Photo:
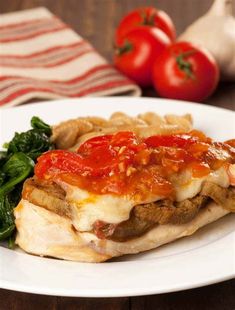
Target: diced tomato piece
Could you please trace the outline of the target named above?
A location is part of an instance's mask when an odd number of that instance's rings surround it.
[[[210,172],[210,167],[205,163],[196,163],[196,162],[191,164],[192,172],[192,176],[196,178],[200,178],[205,176],[209,174]]]
[[[112,138],[112,135],[102,135],[104,136],[100,136],[94,137],[86,141],[78,148],[77,152],[84,155],[91,153],[94,148],[98,147],[107,146],[109,145]]]
[[[118,224],[111,224],[104,222],[100,220],[98,220],[93,224],[93,228],[94,232],[99,239],[103,239],[107,238],[107,237],[112,235],[117,225]]]
[[[145,140],[144,142],[146,143],[148,147],[162,147],[160,146],[167,147],[174,147],[185,148],[185,147],[194,143],[198,140],[197,139],[188,135],[184,134],[186,135],[168,135],[164,136],[160,135],[152,136],[146,139]]]
[[[37,159],[37,163],[34,170],[35,174],[38,178],[50,178],[50,176],[55,175],[59,173],[63,173],[68,172],[78,174],[82,173],[84,170],[83,162],[81,156],[78,154],[69,151],[61,150],[52,150],[54,151],[49,151],[43,154]]]
[[[211,138],[207,137],[204,133],[198,130],[193,130],[189,132],[188,135],[190,135],[190,136],[195,138],[201,142],[210,143],[212,142]]]
[[[235,139],[230,139],[232,140],[228,140],[224,142],[224,143],[229,145],[234,148],[235,148]]]

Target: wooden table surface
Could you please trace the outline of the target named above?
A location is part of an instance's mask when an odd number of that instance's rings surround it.
[[[168,12],[173,19],[177,29],[177,34],[181,33],[186,26],[207,10],[212,2],[212,0],[150,0],[143,1],[139,0],[14,0],[6,1],[0,0],[0,13],[10,12],[40,6],[45,6],[72,26],[80,35],[89,40],[102,55],[111,61],[112,53],[112,46],[114,29],[121,17],[130,10],[138,6],[149,5],[154,5]],[[196,310],[200,309],[217,310],[235,310],[235,279],[221,283],[201,288],[173,293],[150,296],[125,298],[93,298],[71,298],[44,296],[22,293],[4,290],[0,290],[0,310],[54,309],[100,309],[104,310],[109,309],[121,310],[131,309],[135,310],[146,309],[169,310]],[[208,99],[206,103],[235,110],[235,83],[221,83],[214,95]],[[149,89],[144,92],[144,96],[155,96],[154,90]]]

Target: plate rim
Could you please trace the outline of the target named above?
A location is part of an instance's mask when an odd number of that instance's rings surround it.
[[[165,98],[157,97],[150,97],[122,96],[109,96],[103,97],[89,96],[85,96],[87,97],[69,98],[63,98],[52,100],[39,101],[31,103],[21,104],[23,105],[9,107],[9,106],[4,107],[0,107],[0,112],[2,111],[11,110],[24,109],[28,107],[32,107],[42,105],[52,104],[57,103],[62,104],[68,101],[72,103],[77,101],[102,100],[106,101],[111,100],[128,100],[133,101],[138,100],[151,101],[153,100],[159,102],[161,101],[178,103],[180,104],[187,105],[189,104],[198,107],[204,108],[204,107],[216,110],[220,110],[226,112],[231,112],[235,114],[235,110],[212,105],[207,103],[199,103],[191,101],[182,100]]]
[[[157,285],[150,288],[149,287],[145,288],[138,287],[134,289],[130,288],[123,292],[123,289],[109,289],[108,292],[103,289],[91,288],[93,289],[83,289],[79,291],[75,288],[71,289],[72,288],[63,289],[65,288],[55,288],[40,286],[40,288],[22,284],[20,285],[12,285],[12,283],[8,281],[3,281],[0,276],[0,284],[1,288],[16,291],[36,294],[53,296],[74,297],[100,298],[121,297],[142,296],[159,294],[176,292],[205,286],[218,283],[235,278],[235,267],[233,263],[233,271],[228,274],[228,272],[222,275],[210,275],[210,278],[206,277],[199,283],[193,281],[190,285],[187,281],[182,284],[180,283],[175,285],[170,288],[166,287],[159,288]],[[78,265],[88,267],[93,267],[94,265],[96,270],[99,266],[106,264],[110,266],[110,263],[93,264],[87,263],[80,263],[68,261],[72,265]],[[45,258],[24,253],[16,253],[22,255],[27,255],[28,258],[33,259],[37,259],[38,263],[42,262],[46,260],[50,260],[52,258]],[[228,242],[230,241],[225,239],[230,239],[235,240],[235,232],[234,232],[220,239],[219,243],[224,245],[224,241]],[[133,263],[143,266],[149,261],[136,261]],[[178,254],[178,259],[183,258],[183,259],[189,255],[188,253],[183,253],[184,255]],[[215,266],[219,267],[221,264],[221,262],[215,260]],[[66,261],[60,260],[56,260],[56,261],[66,265]],[[121,262],[128,265],[133,265],[132,262]],[[203,250],[201,254],[196,258],[200,258],[200,255],[203,255]],[[216,254],[216,249],[214,248],[214,253],[212,254]],[[154,264],[153,260],[150,269]],[[174,257],[169,257],[171,261]],[[191,251],[197,252],[197,249]],[[197,266],[197,270],[201,266]],[[229,260],[226,262],[229,264]],[[209,264],[207,267],[209,268]],[[0,251],[1,253],[1,246]]]

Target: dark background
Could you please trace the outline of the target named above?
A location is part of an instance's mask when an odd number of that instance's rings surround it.
[[[82,36],[90,41],[101,54],[111,61],[113,50],[113,36],[115,27],[122,16],[132,9],[144,5],[153,5],[166,11],[172,18],[176,26],[178,35],[192,22],[207,11],[213,1],[209,0],[150,0],[146,1],[136,0],[7,0],[0,0],[0,13],[4,13],[41,6],[47,7],[55,14],[60,17]],[[131,309],[136,310],[145,309],[168,310],[197,310],[201,309],[210,310],[235,310],[235,280],[231,280],[222,283],[201,288],[174,293],[142,297],[122,298],[103,298],[99,299],[95,298],[71,298],[44,296],[0,290],[0,310],[54,309],[83,309],[122,310]],[[235,83],[220,83],[219,87],[212,97],[207,100],[205,103],[235,110]],[[144,92],[144,96],[155,96],[155,92],[150,88]],[[235,0],[233,0],[234,4],[235,11]]]

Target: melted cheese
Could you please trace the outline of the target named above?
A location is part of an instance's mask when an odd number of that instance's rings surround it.
[[[207,181],[214,183],[220,186],[225,188],[229,186],[229,178],[227,173],[224,167],[221,167],[221,168],[217,170],[212,172],[207,176],[200,178],[193,178],[191,177],[191,173],[188,171],[186,172],[187,176],[187,181],[185,182],[177,181],[173,182],[176,192],[176,200],[178,201],[182,201],[186,199],[192,198],[198,194],[201,190],[204,182]]]
[[[212,173],[207,177],[207,181],[209,181],[214,183],[220,186],[225,188],[229,187],[230,183],[228,174],[225,168],[223,167],[221,167],[221,168],[217,170]]]
[[[191,198],[195,196],[201,191],[202,185],[205,179],[206,178],[196,178],[194,179],[193,179],[189,182],[185,184],[181,185],[177,185],[175,186],[176,194],[176,201],[183,201],[183,200]]]
[[[82,232],[89,231],[92,229],[94,223],[98,220],[113,224],[122,222],[128,219],[132,208],[137,204],[150,202],[159,200],[162,197],[153,197],[152,195],[148,197],[148,201],[136,201],[126,196],[119,196],[110,194],[98,195],[68,184],[64,182],[60,182],[60,186],[66,191],[66,199],[71,207],[73,216],[72,223],[77,230]],[[229,187],[229,180],[225,168],[221,168],[207,176],[200,178],[192,178],[190,171],[185,171],[183,176],[179,176],[172,181],[174,185],[176,194],[176,201],[182,201],[194,197],[200,192],[204,182],[206,181],[210,181],[224,187]]]
[[[109,223],[118,223],[126,220],[129,218],[129,214],[131,210],[134,206],[136,202],[129,200],[126,196],[104,195],[96,195],[89,192],[81,189],[75,186],[69,185],[67,183],[65,187],[66,191],[66,199],[69,203],[72,209],[73,219],[73,224],[76,229],[80,231],[87,231],[91,230],[93,225],[95,221],[100,220]]]

